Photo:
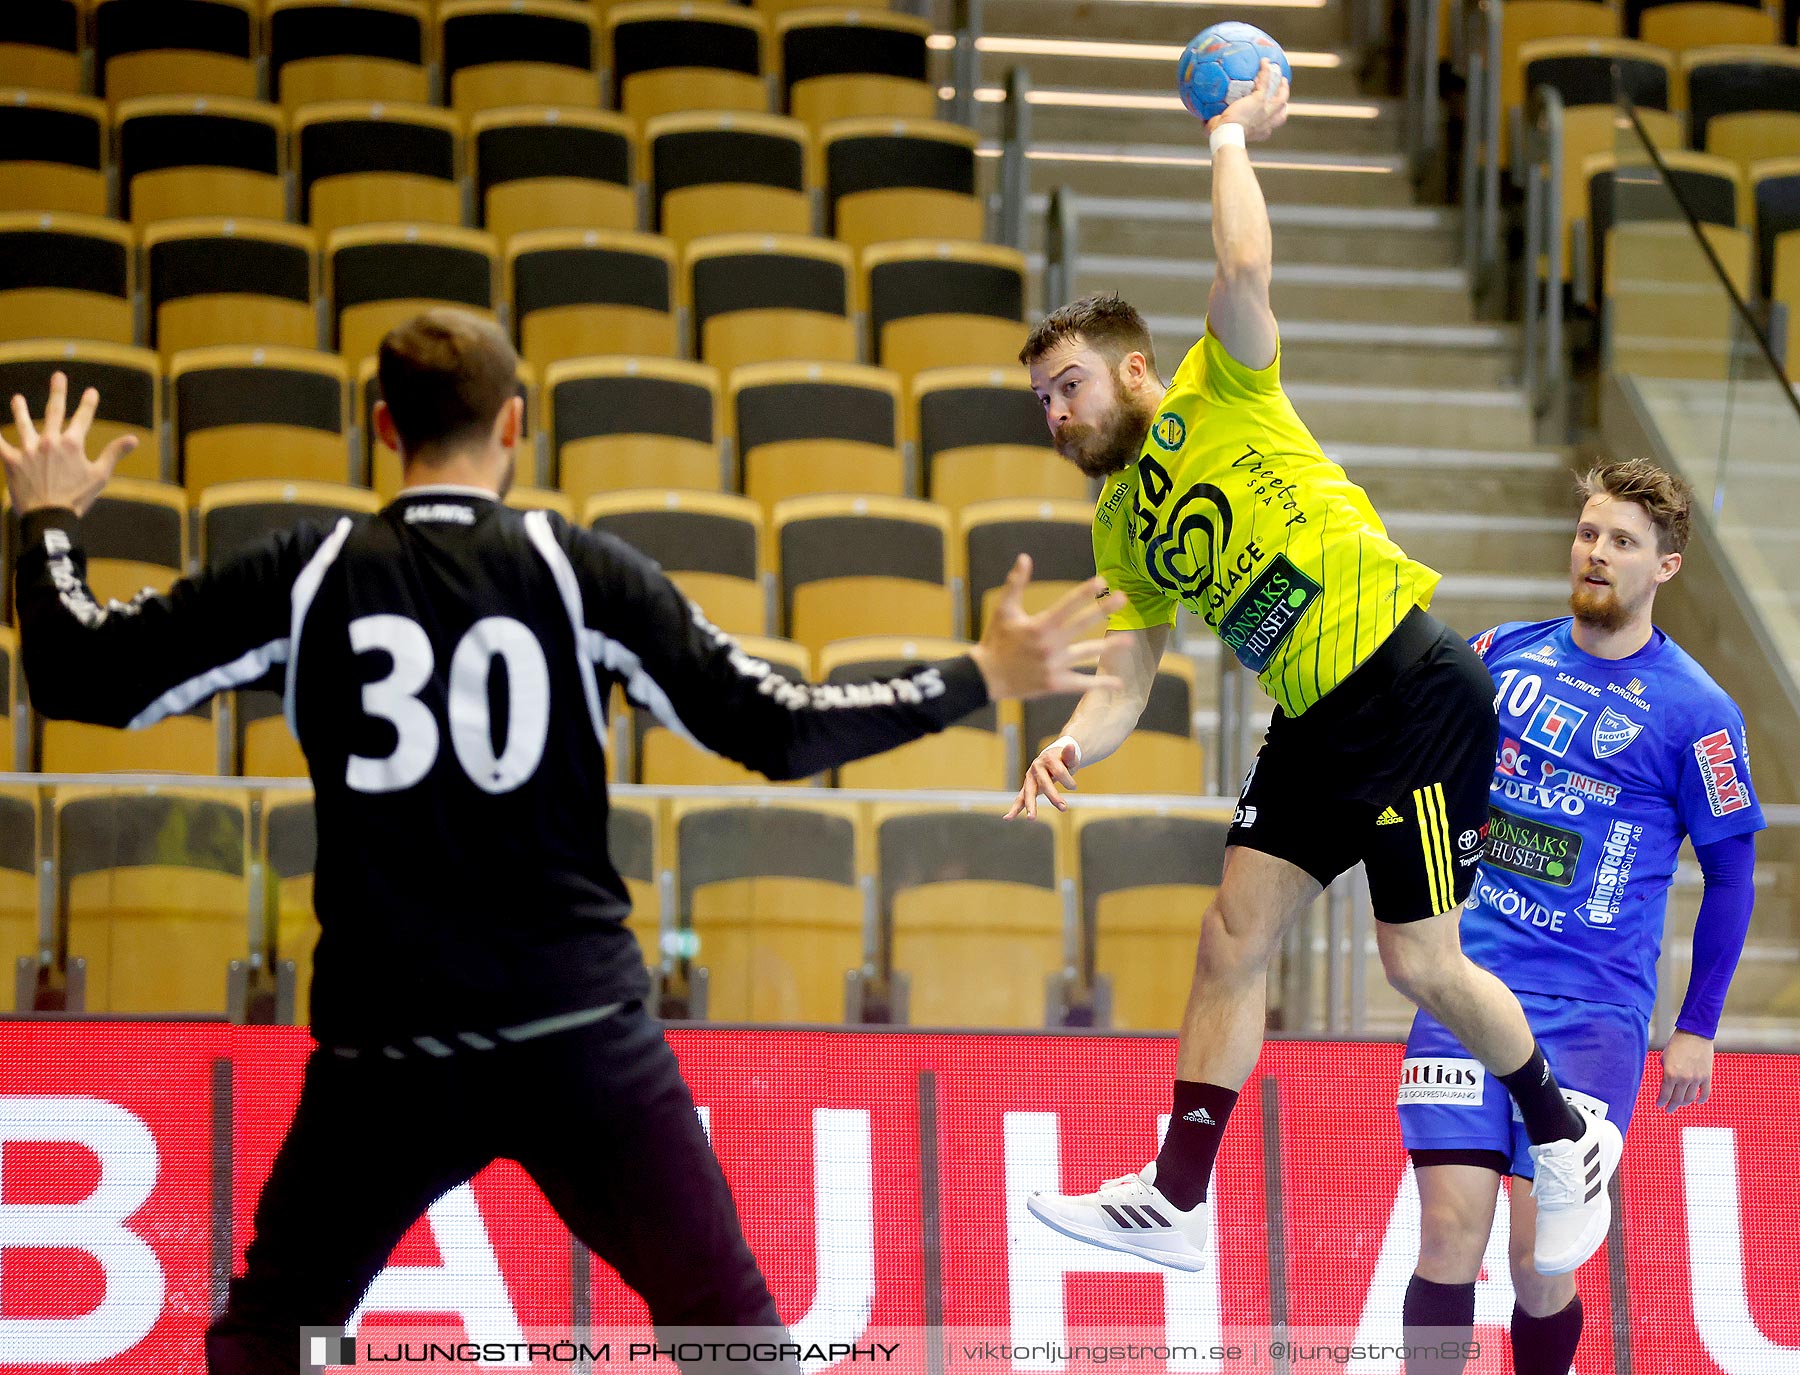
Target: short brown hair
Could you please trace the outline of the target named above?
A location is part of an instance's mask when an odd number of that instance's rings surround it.
[[[1636,503],[1644,509],[1657,532],[1657,547],[1660,554],[1683,553],[1689,537],[1693,491],[1684,479],[1660,468],[1646,459],[1633,459],[1604,464],[1591,468],[1576,484],[1584,503],[1598,496]]]
[[[490,321],[466,311],[440,307],[423,313],[389,331],[380,344],[378,370],[381,391],[408,457],[431,457],[485,437],[505,403],[516,394],[518,357],[505,333]]]
[[[1084,297],[1052,311],[1032,330],[1018,358],[1028,367],[1055,347],[1077,336],[1115,368],[1131,352],[1142,353],[1152,373],[1157,373],[1151,333],[1139,312],[1115,293]]]

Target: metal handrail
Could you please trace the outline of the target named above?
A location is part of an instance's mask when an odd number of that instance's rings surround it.
[[[950,118],[953,122],[972,127],[975,121],[975,96],[979,75],[979,57],[977,41],[983,30],[982,0],[953,0],[951,25],[955,40],[952,58],[952,89]]]
[[[1046,213],[1044,241],[1045,264],[1042,276],[1043,305],[1046,312],[1072,299],[1077,270],[1079,217],[1075,194],[1060,185],[1050,192]]]
[[[1562,226],[1564,101],[1553,87],[1541,86],[1532,92],[1522,132],[1526,146],[1519,149],[1516,160],[1522,168],[1526,188],[1524,276],[1523,284],[1524,386],[1537,415],[1545,414],[1559,397],[1567,373],[1563,363],[1563,298],[1567,279],[1567,239]],[[1539,258],[1547,258],[1547,270],[1541,283],[1538,276]]]
[[[1007,71],[1001,115],[1001,154],[999,174],[999,195],[998,241],[1022,252],[1026,246],[1026,217],[1029,180],[1028,150],[1031,142],[1030,79],[1023,68],[1015,66]]]

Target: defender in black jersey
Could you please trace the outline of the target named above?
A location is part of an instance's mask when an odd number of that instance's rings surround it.
[[[244,1269],[208,1339],[209,1370],[222,1375],[300,1370],[300,1325],[342,1325],[400,1237],[431,1201],[500,1156],[522,1163],[572,1230],[645,1298],[657,1326],[779,1327],[779,1319],[672,1054],[644,1004],[648,977],[625,918],[627,891],[607,855],[603,703],[614,682],[664,724],[775,779],[806,776],[940,729],[991,699],[1087,687],[1071,666],[1098,653],[1092,635],[1116,605],[1093,581],[1034,619],[1020,605],[1030,561],[1015,567],[1005,608],[969,655],[856,687],[792,685],[713,628],[648,559],[617,540],[501,504],[521,423],[513,349],[493,325],[447,310],[400,327],[381,346],[378,430],[406,458],[407,487],[379,516],[297,528],[162,595],[99,606],[85,584],[79,521],[132,441],[118,440],[90,464],[83,446],[99,398],[90,389],[65,427],[66,379],[56,375],[40,433],[22,397],[12,399],[22,446],[0,445],[23,534],[16,575],[23,659],[34,708],[48,717],[144,727],[227,689],[256,685],[281,691],[316,788],[318,941],[312,1001],[315,1038],[295,1118],[260,1199]]]

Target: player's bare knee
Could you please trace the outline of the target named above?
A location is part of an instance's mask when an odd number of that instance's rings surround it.
[[[1394,988],[1422,1008],[1432,1011],[1443,1005],[1447,995],[1456,985],[1460,974],[1460,955],[1442,950],[1439,946],[1384,933],[1380,948],[1385,974]]]
[[[1528,1315],[1539,1318],[1551,1316],[1565,1308],[1575,1295],[1576,1285],[1573,1275],[1544,1276],[1535,1267],[1530,1239],[1527,1238],[1522,1248],[1516,1241],[1511,1245],[1509,1258],[1511,1275],[1517,1303]]]
[[[1426,1208],[1421,1217],[1421,1237],[1417,1274],[1437,1284],[1466,1284],[1478,1280],[1486,1242],[1486,1232],[1477,1230],[1463,1210],[1451,1207]]]
[[[1217,981],[1240,982],[1253,977],[1260,977],[1266,968],[1274,944],[1267,930],[1273,923],[1249,901],[1228,900],[1222,892],[1209,907],[1203,920],[1196,958],[1196,978]]]

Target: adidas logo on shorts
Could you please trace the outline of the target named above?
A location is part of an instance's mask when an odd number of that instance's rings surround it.
[[[1404,818],[1390,806],[1384,809],[1378,818],[1376,824],[1380,826],[1399,824],[1404,824]]]

